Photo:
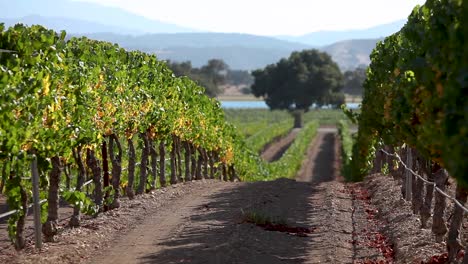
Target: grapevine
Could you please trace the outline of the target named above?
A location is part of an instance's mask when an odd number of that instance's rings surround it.
[[[466,176],[468,171],[467,152],[468,123],[467,114],[468,102],[466,98],[468,83],[468,47],[466,43],[468,36],[468,5],[466,1],[458,0],[428,0],[425,5],[415,7],[406,24],[400,31],[386,38],[378,44],[371,54],[371,63],[367,71],[367,78],[364,84],[365,89],[361,112],[358,117],[359,129],[356,144],[353,150],[353,179],[361,179],[371,168],[375,150],[380,144],[391,145],[401,145],[406,144],[415,149],[427,159],[439,164],[446,169],[458,182],[466,187],[468,183]]]

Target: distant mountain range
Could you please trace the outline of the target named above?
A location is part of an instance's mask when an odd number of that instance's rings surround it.
[[[373,39],[385,37],[394,33],[398,31],[403,27],[407,20],[400,20],[392,23],[377,26],[366,29],[355,30],[339,31],[321,31],[315,32],[300,36],[277,36],[277,38],[289,41],[297,42],[310,45],[316,46],[320,46],[329,45],[338,42],[351,39]]]
[[[222,59],[233,69],[239,69],[250,70],[264,67],[268,64],[276,62],[283,57],[287,57],[292,51],[312,48],[307,45],[280,40],[270,37],[265,37],[245,34],[227,33],[188,33],[166,34],[149,34],[138,36],[134,36],[105,33],[94,33],[85,35],[90,38],[117,43],[121,46],[127,49],[144,51],[157,54],[158,58],[166,60],[183,61],[191,61],[193,66],[199,67],[205,64],[209,59],[213,58]]]
[[[378,40],[399,30],[404,23],[404,20],[363,30],[337,31],[330,31],[316,32],[297,37],[289,36],[282,36],[268,37],[244,34],[228,33],[206,33],[193,29],[149,19],[139,16],[118,8],[104,6],[96,4],[65,0],[43,0],[39,1],[27,0],[0,0],[0,22],[4,22],[7,27],[19,22],[30,25],[39,24],[57,31],[66,30],[69,36],[80,36],[85,35],[91,38],[116,43],[127,49],[140,50],[157,54],[158,58],[179,61],[191,61],[194,66],[198,67],[204,64],[211,58],[223,59],[232,69],[241,69],[250,70],[264,67],[268,64],[276,62],[281,58],[289,56],[292,51],[315,48],[328,52],[339,65],[342,70],[352,69],[360,65],[367,65],[369,61],[369,55]]]
[[[56,30],[56,31],[65,30],[69,33],[73,32],[75,34],[87,34],[95,32],[119,32],[122,34],[144,34],[144,32],[129,28],[112,25],[101,24],[96,22],[66,18],[62,17],[46,17],[35,15],[30,15],[25,17],[17,18],[0,18],[0,22],[4,22],[7,27],[12,26],[19,23],[30,25],[38,24],[48,28]]]
[[[350,70],[360,66],[367,66],[370,62],[370,58],[369,56],[376,45],[378,41],[383,40],[383,38],[378,39],[362,39],[346,40],[337,42],[333,44],[318,48],[326,52],[331,55],[334,61],[336,61],[342,70]]]
[[[148,50],[148,49],[160,49],[172,47],[189,47],[193,48],[212,47],[220,47],[239,46],[253,48],[278,49],[284,49],[299,50],[312,47],[309,45],[276,39],[276,38],[246,34],[232,33],[175,33],[147,34],[135,36],[110,33],[92,33],[85,36],[95,39],[118,43],[125,47],[128,47]]]
[[[90,38],[116,43],[127,49],[143,51],[156,54],[161,59],[179,61],[191,61],[193,66],[199,67],[205,64],[211,58],[223,59],[232,69],[239,69],[250,70],[264,67],[268,64],[274,63],[282,58],[287,57],[294,51],[314,48],[313,46],[280,40],[274,38],[244,34],[226,33],[188,33],[166,34],[149,34],[138,36],[121,35],[109,33],[84,34]],[[365,39],[363,40],[348,40],[317,48],[323,51],[328,52],[339,65],[342,70],[347,70],[355,68],[361,65],[366,65],[370,62],[369,55],[379,39]]]
[[[93,3],[64,0],[0,0],[0,17],[6,19],[20,19],[20,21],[27,24],[36,22],[39,16],[47,18],[47,21],[39,20],[41,22],[50,23],[45,25],[56,30],[63,29],[69,32],[77,33],[108,32],[127,34],[162,33],[191,32],[196,32],[197,30],[155,20],[149,19],[139,15],[134,14],[119,8],[105,6]],[[61,28],[59,22],[65,22]],[[51,26],[59,26],[59,28]]]

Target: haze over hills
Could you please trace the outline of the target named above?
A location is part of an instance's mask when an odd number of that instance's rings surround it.
[[[238,46],[255,48],[278,49],[286,49],[299,50],[312,47],[309,45],[281,40],[274,38],[247,34],[231,33],[183,33],[169,34],[165,33],[157,34],[147,34],[135,36],[109,33],[93,33],[85,35],[91,38],[112,42],[116,42],[125,47],[148,49],[147,48],[153,49],[183,46],[184,47],[221,47]]]
[[[159,33],[194,32],[198,30],[150,19],[129,12],[119,8],[105,6],[92,3],[79,2],[67,0],[43,0],[37,1],[15,0],[0,0],[0,18],[13,18],[17,19],[35,15],[35,18],[43,17],[48,19],[49,23],[57,25],[58,20],[66,18],[68,23],[61,28],[50,27],[56,30],[63,29],[70,33],[91,32],[101,32],[102,26],[94,29],[94,25],[109,26],[105,32],[130,34]],[[39,23],[29,18],[28,22],[35,23]],[[78,27],[82,27],[79,32],[73,31]],[[83,21],[89,22],[87,25]],[[124,32],[120,31],[124,28]]]
[[[303,44],[279,40],[274,38],[244,34],[226,33],[189,33],[167,34],[149,34],[138,36],[133,36],[104,33],[85,34],[90,38],[117,43],[127,49],[143,51],[156,54],[160,59],[179,61],[191,61],[193,66],[198,67],[202,66],[211,58],[222,59],[233,69],[251,70],[264,67],[268,64],[274,63],[282,58],[287,57],[294,51],[315,48],[329,53],[338,64],[342,70],[353,69],[361,65],[366,65],[370,63],[369,55],[379,39],[368,39],[348,40],[321,47],[315,47]]]
[[[355,39],[371,39],[382,38],[390,35],[398,31],[403,27],[407,20],[399,20],[392,23],[377,26],[364,29],[357,30],[337,31],[321,31],[315,32],[300,36],[277,36],[277,38],[290,41],[316,46],[322,46],[346,40]]]
[[[404,20],[389,24],[362,30],[314,32],[300,37],[285,36],[279,37],[270,37],[232,33],[203,33],[196,30],[145,18],[118,8],[103,6],[97,4],[78,2],[66,0],[50,0],[32,1],[18,0],[14,1],[0,0],[0,22],[4,22],[8,26],[21,22],[29,25],[39,24],[58,31],[66,30],[69,36],[80,36],[85,35],[91,38],[117,43],[126,49],[139,50],[157,54],[158,58],[179,61],[191,61],[193,66],[198,67],[205,64],[209,59],[214,58],[222,59],[233,69],[251,70],[264,67],[268,64],[277,62],[281,58],[289,56],[292,51],[315,48],[328,52],[339,65],[342,70],[352,69],[360,65],[369,63],[369,55],[378,39],[397,31],[404,24]]]
[[[333,60],[337,62],[340,67],[343,71],[347,70],[351,70],[359,66],[367,66],[370,62],[370,58],[369,56],[376,45],[378,41],[383,40],[383,37],[378,39],[357,39],[341,41],[335,43],[327,46],[321,47],[319,49],[326,52],[332,56]]]
[[[314,46],[281,40],[274,38],[244,34],[228,33],[186,33],[130,35],[128,33],[136,33],[131,29],[119,28],[112,26],[91,22],[73,19],[59,18],[53,17],[29,16],[22,19],[0,19],[0,21],[5,22],[7,26],[13,25],[19,21],[30,25],[39,24],[58,30],[66,28],[68,32],[75,32],[67,36],[80,36],[84,35],[90,38],[117,43],[124,48],[154,53],[161,59],[179,61],[191,61],[194,67],[199,67],[205,64],[209,59],[214,58],[222,59],[233,69],[251,70],[264,67],[268,64],[275,63],[281,58],[289,56],[292,51],[314,48]],[[348,40],[317,48],[330,53],[342,70],[352,69],[361,64],[367,65],[369,61],[369,55],[378,39],[365,39],[363,40]],[[109,31],[118,30],[122,34],[110,33],[87,33],[93,29],[97,31]]]
[[[139,50],[151,53],[155,53],[160,59],[179,61],[191,61],[193,66],[199,67],[205,64],[209,59],[213,58],[222,59],[233,69],[237,69],[250,70],[264,67],[268,64],[273,63],[284,57],[288,57],[292,51],[299,50],[308,49],[312,47],[310,46],[298,43],[289,42],[273,38],[246,34],[226,33],[188,33],[166,34],[149,34],[138,36],[134,36],[105,33],[96,33],[92,34],[84,34],[89,38],[113,42],[117,43],[126,49]]]
[[[95,22],[74,19],[61,17],[45,17],[37,15],[29,15],[24,17],[18,18],[0,18],[0,22],[4,22],[6,27],[12,26],[19,23],[30,25],[38,24],[48,28],[56,30],[56,31],[65,30],[69,33],[73,32],[75,34],[81,34],[97,32],[120,32],[120,34],[144,34],[144,32],[129,28],[103,24]]]

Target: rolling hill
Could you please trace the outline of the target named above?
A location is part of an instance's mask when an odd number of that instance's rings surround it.
[[[197,30],[155,20],[131,13],[122,9],[86,2],[82,2],[66,0],[16,0],[12,1],[8,0],[0,0],[0,18],[6,19],[21,20],[34,24],[44,23],[46,25],[54,25],[49,27],[55,30],[66,30],[67,32],[80,33],[84,32],[88,33],[93,32],[110,32],[124,34],[164,33],[187,32],[196,32]],[[61,25],[60,22],[65,20],[66,23]]]
[[[406,20],[400,20],[387,24],[380,25],[364,29],[355,30],[335,31],[322,31],[314,32],[300,36],[277,36],[277,38],[289,41],[297,42],[309,45],[316,46],[321,46],[330,45],[334,43],[352,39],[373,39],[382,38],[392,34],[400,30],[406,22]]]
[[[53,29],[57,31],[65,30],[68,32],[72,32],[75,34],[83,34],[97,32],[120,32],[120,34],[143,34],[144,32],[135,29],[103,24],[96,22],[87,21],[76,19],[67,18],[61,17],[46,17],[35,15],[29,15],[24,17],[18,18],[0,18],[0,22],[4,22],[6,27],[12,26],[18,23],[22,23],[28,25],[33,25],[38,24],[48,28]]]
[[[251,70],[264,67],[268,64],[275,63],[281,58],[289,56],[291,52],[306,49],[317,48],[330,54],[343,71],[355,68],[361,65],[366,65],[370,62],[369,55],[379,39],[361,39],[341,41],[333,44],[321,47],[315,47],[299,43],[279,40],[275,38],[243,34],[227,33],[188,33],[166,34],[152,34],[137,36],[121,35],[105,33],[95,33],[85,35],[91,38],[117,43],[126,49],[139,50],[156,54],[160,59],[179,61],[191,61],[193,66],[198,67],[205,64],[209,59],[214,58],[222,59],[233,69]]]
[[[328,53],[332,56],[333,60],[338,63],[342,71],[351,70],[359,66],[365,65],[366,67],[370,62],[369,56],[376,45],[378,41],[383,39],[355,39],[353,40],[347,40],[334,43],[330,45],[319,48],[319,49]]]
[[[313,32],[299,37],[284,36],[280,37],[270,37],[233,33],[209,33],[199,32],[193,29],[149,19],[118,8],[104,6],[96,4],[65,0],[43,0],[39,1],[25,0],[18,0],[14,1],[0,0],[0,22],[4,22],[8,26],[21,22],[29,25],[40,24],[57,31],[66,30],[69,36],[87,36],[91,38],[116,43],[127,49],[144,51],[157,54],[160,59],[179,61],[191,61],[193,66],[198,67],[205,64],[209,59],[215,58],[222,59],[233,69],[251,70],[264,67],[268,64],[275,63],[281,58],[289,56],[291,52],[305,49],[316,48],[329,53],[340,66],[342,70],[352,69],[360,65],[369,63],[369,55],[379,37],[388,35],[398,30],[405,21],[400,21],[363,30]]]
[[[104,33],[84,34],[90,38],[117,43],[126,49],[139,50],[151,53],[155,53],[160,58],[165,60],[184,61],[191,61],[193,66],[199,67],[205,64],[211,58],[223,59],[232,69],[237,69],[250,70],[264,67],[268,64],[273,63],[284,57],[288,56],[292,51],[312,48],[307,45],[280,40],[275,38],[244,34],[230,33],[188,33],[166,34],[149,34],[137,36],[123,35]]]

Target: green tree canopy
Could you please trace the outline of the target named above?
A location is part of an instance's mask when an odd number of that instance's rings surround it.
[[[363,85],[364,81],[366,78],[366,68],[362,67],[359,67],[354,70],[350,71],[346,71],[344,74],[344,85],[343,92],[348,94],[355,95],[362,95],[364,90]]]
[[[250,88],[254,81],[254,79],[250,72],[245,70],[229,70],[226,77],[226,81],[228,84],[235,85],[244,85]]]
[[[205,65],[200,68],[193,68],[191,62],[189,61],[179,63],[175,62],[168,62],[168,66],[173,70],[174,74],[178,77],[183,76],[187,76],[196,81],[201,86],[205,87],[205,92],[209,97],[214,97],[223,91],[220,88],[220,86],[225,83],[226,79],[227,72],[229,71],[229,67],[223,60],[217,59],[211,59]]]
[[[339,105],[341,102],[334,101],[334,94],[340,92],[343,84],[343,77],[337,64],[331,58],[328,54],[313,49],[292,53],[288,59],[281,59],[278,63],[269,65],[264,70],[257,70],[252,73],[255,79],[252,89],[253,94],[258,97],[263,96],[268,106],[272,109],[307,110],[315,103],[318,106],[329,104]]]
[[[288,59],[282,59],[275,64],[270,64],[264,69],[257,70],[252,73],[255,79],[252,89],[253,94],[257,97],[264,97],[266,104],[272,109],[286,109],[299,114],[295,115],[296,119],[296,127],[301,126],[300,113],[306,111],[315,103],[317,107],[330,104],[336,107],[344,103],[344,95],[340,92],[343,86],[343,76],[338,66],[331,58],[329,54],[313,49],[299,52],[293,52]]]

